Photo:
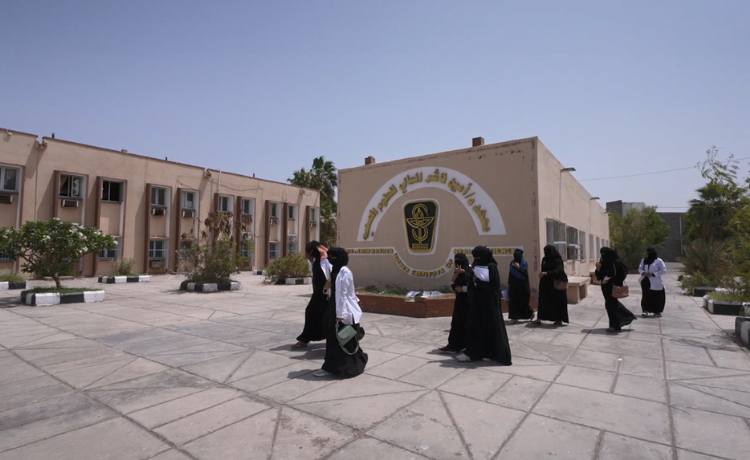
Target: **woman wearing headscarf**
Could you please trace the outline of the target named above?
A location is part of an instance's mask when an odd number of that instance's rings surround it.
[[[302,333],[297,338],[297,343],[292,346],[293,349],[299,349],[306,348],[311,341],[319,341],[325,339],[325,334],[323,322],[323,318],[328,304],[328,299],[325,292],[327,280],[330,275],[331,270],[331,266],[327,259],[327,248],[317,241],[313,240],[306,245],[305,253],[311,268],[313,293],[305,310],[305,321]]]
[[[509,318],[512,324],[517,324],[519,319],[528,320],[532,320],[534,315],[533,309],[529,306],[530,294],[530,286],[528,272],[528,265],[523,256],[523,250],[517,248],[514,252],[513,259],[510,263],[508,282],[508,304]]]
[[[326,350],[324,362],[321,369],[312,374],[317,377],[334,376],[349,378],[363,373],[368,360],[368,355],[364,353],[359,344],[360,339],[364,336],[364,331],[360,326],[362,311],[356,296],[352,272],[347,266],[348,262],[348,252],[342,248],[335,247],[328,250],[328,259],[332,265],[331,280],[331,294],[324,319],[324,325],[326,337]],[[356,336],[344,345],[339,344],[337,332],[348,325],[353,327],[357,332]]]
[[[464,253],[457,253],[454,258],[454,272],[452,279],[451,287],[454,291],[456,296],[448,341],[448,345],[439,348],[439,351],[446,353],[455,353],[465,349],[466,333],[466,325],[470,307],[469,300],[469,288],[468,283],[474,281],[471,278],[471,268],[468,259]]]
[[[640,262],[639,269],[642,278],[640,282],[642,290],[641,308],[643,312],[642,316],[647,318],[649,313],[653,313],[654,317],[660,317],[664,309],[666,300],[665,289],[662,279],[662,275],[666,273],[666,266],[663,260],[657,256],[656,248],[650,247],[647,250],[646,257]]]
[[[608,332],[619,332],[623,326],[628,325],[638,318],[631,312],[616,298],[612,294],[614,286],[623,286],[627,273],[627,268],[620,258],[615,250],[608,247],[602,247],[600,250],[601,257],[599,261],[596,265],[595,275],[597,279],[601,281],[601,290],[605,300],[605,306],[609,320],[609,325]]]
[[[538,299],[537,320],[532,323],[540,326],[542,320],[549,321],[553,321],[555,326],[560,326],[563,322],[568,323],[569,321],[567,305],[567,290],[555,289],[555,281],[562,283],[566,283],[568,279],[564,269],[564,265],[562,257],[556,247],[552,245],[548,245],[543,248],[544,255],[541,265],[540,277],[538,291]]]
[[[512,365],[511,352],[507,333],[501,308],[500,277],[497,264],[490,249],[484,246],[478,246],[471,251],[474,258],[472,265],[472,274],[473,288],[469,282],[470,306],[469,317],[467,323],[466,347],[463,353],[456,356],[457,360],[464,362],[485,359],[496,361],[504,365]]]

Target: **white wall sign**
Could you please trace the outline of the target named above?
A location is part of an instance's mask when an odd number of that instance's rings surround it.
[[[454,195],[467,210],[472,218],[479,235],[505,235],[506,231],[501,214],[494,201],[485,191],[470,178],[461,172],[446,168],[438,168],[430,166],[411,169],[399,174],[384,183],[371,199],[361,219],[358,232],[357,241],[373,241],[378,224],[383,215],[388,211],[391,200],[397,195],[401,196],[412,191],[430,187],[437,188],[447,191]]]

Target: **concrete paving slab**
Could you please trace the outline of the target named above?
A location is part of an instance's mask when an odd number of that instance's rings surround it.
[[[617,378],[613,393],[625,396],[629,396],[663,403],[667,403],[666,390],[666,382],[662,379],[656,379],[620,373]]]
[[[750,418],[750,407],[731,399],[726,398],[726,393],[719,393],[714,389],[708,387],[696,388],[690,388],[675,382],[670,382],[669,387],[671,404],[676,407],[700,409],[711,412],[715,412],[723,414]],[[736,391],[736,394],[742,395],[744,394]],[[744,395],[750,396],[750,392]]]
[[[129,417],[148,428],[158,427],[183,418],[198,412],[215,406],[244,395],[240,391],[221,388],[212,388],[197,393],[131,413]]]
[[[63,460],[99,460],[107,458],[115,458],[125,460],[135,460],[148,459],[169,448],[162,441],[123,418],[117,418],[50,438],[39,442],[0,454],[0,460],[56,459]]]
[[[601,429],[624,435],[660,443],[671,443],[671,438],[667,405],[638,399],[561,385],[553,384],[534,409],[534,413],[570,422]]]
[[[372,367],[368,365],[365,372],[368,374],[380,376],[393,379],[396,379],[412,372],[420,368],[428,363],[428,360],[407,355],[397,356],[397,357],[385,363],[378,365]]]
[[[444,362],[429,362],[410,373],[404,375],[398,378],[399,381],[421,386],[427,388],[435,388],[459,374],[465,371],[470,364],[466,364],[455,361],[449,358]]]
[[[392,460],[427,460],[428,458],[403,449],[377,440],[372,438],[363,438],[346,445],[331,456],[328,460],[349,460],[353,459],[362,460],[381,460],[385,459]]]
[[[627,356],[623,356],[622,361],[620,365],[619,372],[625,374],[647,377],[658,379],[664,379],[664,364],[662,360],[642,358]]]
[[[441,391],[476,399],[486,401],[503,387],[507,382],[513,378],[512,376],[489,371],[480,368],[478,369],[471,369],[457,375],[448,381],[438,387]]]
[[[16,363],[3,366],[2,372],[0,372],[0,385],[4,385],[10,383],[27,379],[47,375],[36,369],[25,362]]]
[[[176,445],[181,445],[197,438],[201,437],[268,409],[267,405],[239,397],[200,411],[156,428],[154,430]]]
[[[558,460],[576,460],[593,458],[599,436],[599,430],[531,414],[525,420],[511,440],[503,448],[498,457],[502,459],[525,460],[537,460],[547,458],[554,458]]]
[[[619,362],[623,362],[620,355],[608,353],[604,353],[582,349],[577,349],[573,354],[568,362],[569,365],[586,368],[613,372],[617,370]]]
[[[689,411],[679,410],[673,410],[676,444],[678,448],[686,449],[701,453],[737,460],[746,458],[746,453],[750,451],[750,430],[746,422],[740,418],[693,409]]]
[[[555,383],[601,391],[605,392],[609,392],[614,383],[616,374],[611,372],[572,366],[567,366],[555,381]]]
[[[550,384],[547,382],[518,376],[514,376],[492,396],[487,401],[491,403],[520,410],[527,411],[534,405],[547,390]]]
[[[672,450],[671,446],[663,445],[627,437],[610,433],[604,433],[602,445],[598,460],[672,460]]]
[[[17,382],[22,385],[17,385],[11,384],[0,386],[0,419],[4,417],[2,412],[12,409],[56,398],[74,392],[71,388],[45,376]]]

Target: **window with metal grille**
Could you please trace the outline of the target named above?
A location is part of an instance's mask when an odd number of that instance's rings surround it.
[[[586,258],[586,234],[583,230],[580,233],[580,252],[579,257],[580,255],[580,260],[585,260]]]
[[[275,259],[279,258],[280,254],[280,246],[278,242],[272,242],[270,243],[269,244],[269,258],[271,259]]]
[[[567,260],[568,248],[567,250],[568,243],[566,235],[566,226],[564,223],[551,219],[546,219],[547,240],[547,244],[554,245],[564,260]]]
[[[122,238],[118,237],[114,237],[117,244],[114,248],[110,249],[104,249],[100,252],[99,256],[99,260],[118,260],[120,259],[122,243]]]
[[[162,260],[167,258],[167,242],[164,240],[149,240],[149,260]]]

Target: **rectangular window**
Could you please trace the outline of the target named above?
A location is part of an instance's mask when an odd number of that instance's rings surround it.
[[[252,257],[252,252],[253,254],[252,247],[252,241],[246,241],[241,243],[241,247],[240,252],[241,257],[249,258]]]
[[[101,197],[102,201],[118,202],[122,202],[123,183],[105,180],[102,183],[102,193]]]
[[[149,260],[162,260],[167,258],[167,242],[164,240],[149,240]]]
[[[113,249],[104,249],[100,252],[99,256],[99,260],[119,260],[120,258],[122,243],[122,238],[118,237],[114,237],[117,244]]]
[[[555,246],[563,259],[566,260],[568,249],[568,243],[566,235],[566,226],[564,223],[550,219],[546,220],[547,239],[547,243]]]
[[[271,203],[270,206],[270,217],[274,217],[278,218],[279,215],[278,210],[278,203]]]
[[[580,260],[585,260],[586,258],[586,233],[582,231],[580,233],[580,252],[579,257],[580,255]]]
[[[167,197],[167,189],[160,187],[152,187],[151,192],[151,205],[157,206],[166,207]]]
[[[566,242],[567,260],[576,260],[580,257],[578,255],[579,247],[579,232],[576,228],[570,227],[566,227]]]
[[[241,203],[241,210],[243,215],[252,215],[254,210],[254,200],[247,199],[243,199]]]
[[[598,252],[595,251],[594,241],[594,237],[593,234],[589,234],[589,238],[590,260],[594,260],[597,256]]]
[[[59,197],[82,198],[83,186],[83,177],[77,176],[61,174],[60,177],[60,184]]]
[[[195,210],[196,208],[196,192],[188,191],[184,191],[182,194],[182,209]]]
[[[272,259],[276,259],[280,257],[280,246],[278,242],[270,242],[269,245],[269,258]]]
[[[600,237],[596,237],[596,253],[599,254],[600,252],[601,247],[601,242]]]
[[[295,205],[289,205],[288,208],[288,219],[293,220],[295,220],[297,215],[297,206]]]
[[[6,167],[0,167],[0,191],[10,192],[14,192],[18,191],[18,183],[19,169]]]
[[[12,262],[13,260],[8,254],[1,252],[0,253],[0,262]]]
[[[228,196],[220,196],[219,199],[219,212],[231,212],[232,210],[232,197]]]

